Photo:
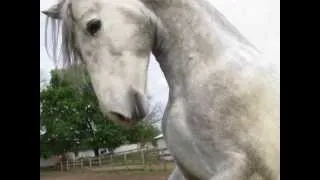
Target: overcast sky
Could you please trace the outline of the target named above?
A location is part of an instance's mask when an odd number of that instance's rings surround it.
[[[266,54],[269,60],[279,64],[280,62],[280,0],[208,0],[227,17],[228,20],[237,27],[240,31],[245,36],[255,45]],[[153,100],[152,104],[161,103],[164,107],[167,103],[168,91],[167,83],[157,63],[152,56],[149,68],[148,76],[148,91],[153,96]],[[40,11],[40,68],[43,71],[47,78],[49,78],[49,73],[52,68],[54,68],[53,63],[47,55],[44,46],[44,39],[45,17]],[[56,2],[55,0],[40,0],[40,10],[48,8]]]

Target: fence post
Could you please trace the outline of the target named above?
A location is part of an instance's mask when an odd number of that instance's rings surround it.
[[[75,168],[75,159],[73,159],[73,168]]]
[[[154,170],[152,169],[152,165],[153,161],[152,163],[153,158],[152,154],[153,155],[151,150],[147,149],[149,153],[148,152],[149,156],[148,163],[149,171],[150,171]]]
[[[144,171],[145,169],[145,157],[144,150],[142,149],[140,150],[141,154],[141,158]]]
[[[167,171],[167,162],[164,158],[163,162],[164,166],[164,171]]]
[[[81,168],[83,168],[83,160],[82,158],[80,164],[81,162]]]
[[[129,169],[127,161],[127,155],[128,154],[124,153],[124,160],[127,170]]]
[[[150,156],[151,153],[149,149],[146,149],[147,153],[147,157],[146,155],[147,159],[148,172],[149,171],[151,171],[151,164],[152,156]]]
[[[66,171],[69,171],[69,162],[70,161],[66,160]]]
[[[92,166],[91,158],[89,158],[89,168],[93,167]]]
[[[61,160],[60,162],[60,169],[62,173],[63,171],[63,164]]]
[[[113,155],[111,153],[110,157],[110,161],[112,162],[110,162],[111,170],[113,170]]]
[[[99,166],[102,166],[101,159],[100,155],[98,161],[99,159]]]
[[[142,164],[144,165],[145,164],[144,153],[143,149],[142,148],[141,150],[140,153],[141,151],[141,156]]]

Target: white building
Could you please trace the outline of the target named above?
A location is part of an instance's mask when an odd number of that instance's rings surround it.
[[[46,168],[53,167],[55,166],[58,161],[59,163],[59,157],[57,156],[53,156],[47,159],[43,159],[45,158],[40,157],[40,168]]]

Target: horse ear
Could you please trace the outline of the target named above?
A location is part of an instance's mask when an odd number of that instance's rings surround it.
[[[49,9],[42,11],[42,13],[51,18],[56,19],[61,19],[60,13],[61,11],[61,7],[62,7],[61,3],[54,5],[49,8]]]

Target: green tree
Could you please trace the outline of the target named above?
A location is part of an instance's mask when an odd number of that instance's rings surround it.
[[[153,142],[155,136],[159,134],[159,130],[155,127],[148,121],[141,121],[129,129],[127,131],[127,140],[131,143],[139,143],[142,147],[148,142]]]
[[[91,84],[87,75],[83,76],[88,79],[77,79],[77,84],[74,84],[68,73],[72,74],[72,71],[68,72],[68,70],[57,70],[51,72],[51,80],[49,86],[45,89],[41,91],[40,99],[41,113],[40,129],[43,125],[46,129],[46,133],[40,137],[41,153],[44,156],[48,156],[54,154],[61,154],[70,151],[76,151],[79,149],[94,149],[96,155],[98,155],[98,149],[102,147],[112,150],[124,143],[126,139],[123,127],[107,120],[100,111],[99,104]]]
[[[62,80],[56,72],[52,72],[52,77],[49,85],[46,89],[42,90],[40,94],[41,116],[41,123],[45,128],[46,132],[40,139],[41,148],[41,152],[44,156],[48,156],[54,154],[61,154],[67,151],[72,149],[76,149],[80,141],[82,134],[81,133],[82,125],[81,116],[79,116],[79,108],[81,104],[79,100],[79,93],[75,92],[66,82]]]
[[[110,152],[126,142],[135,143],[139,143],[143,146],[147,142],[152,142],[154,138],[160,131],[152,125],[150,120],[142,121],[130,128],[126,128],[120,125],[106,119],[100,110],[99,104],[88,75],[81,66],[79,70],[74,67],[70,69],[55,70],[51,72],[51,79],[49,84],[46,88],[41,90],[40,95],[40,128],[45,127],[46,133],[40,136],[41,156],[49,156],[55,154],[62,154],[69,151],[76,151],[80,149],[94,149],[97,156],[99,148],[108,148]]]

